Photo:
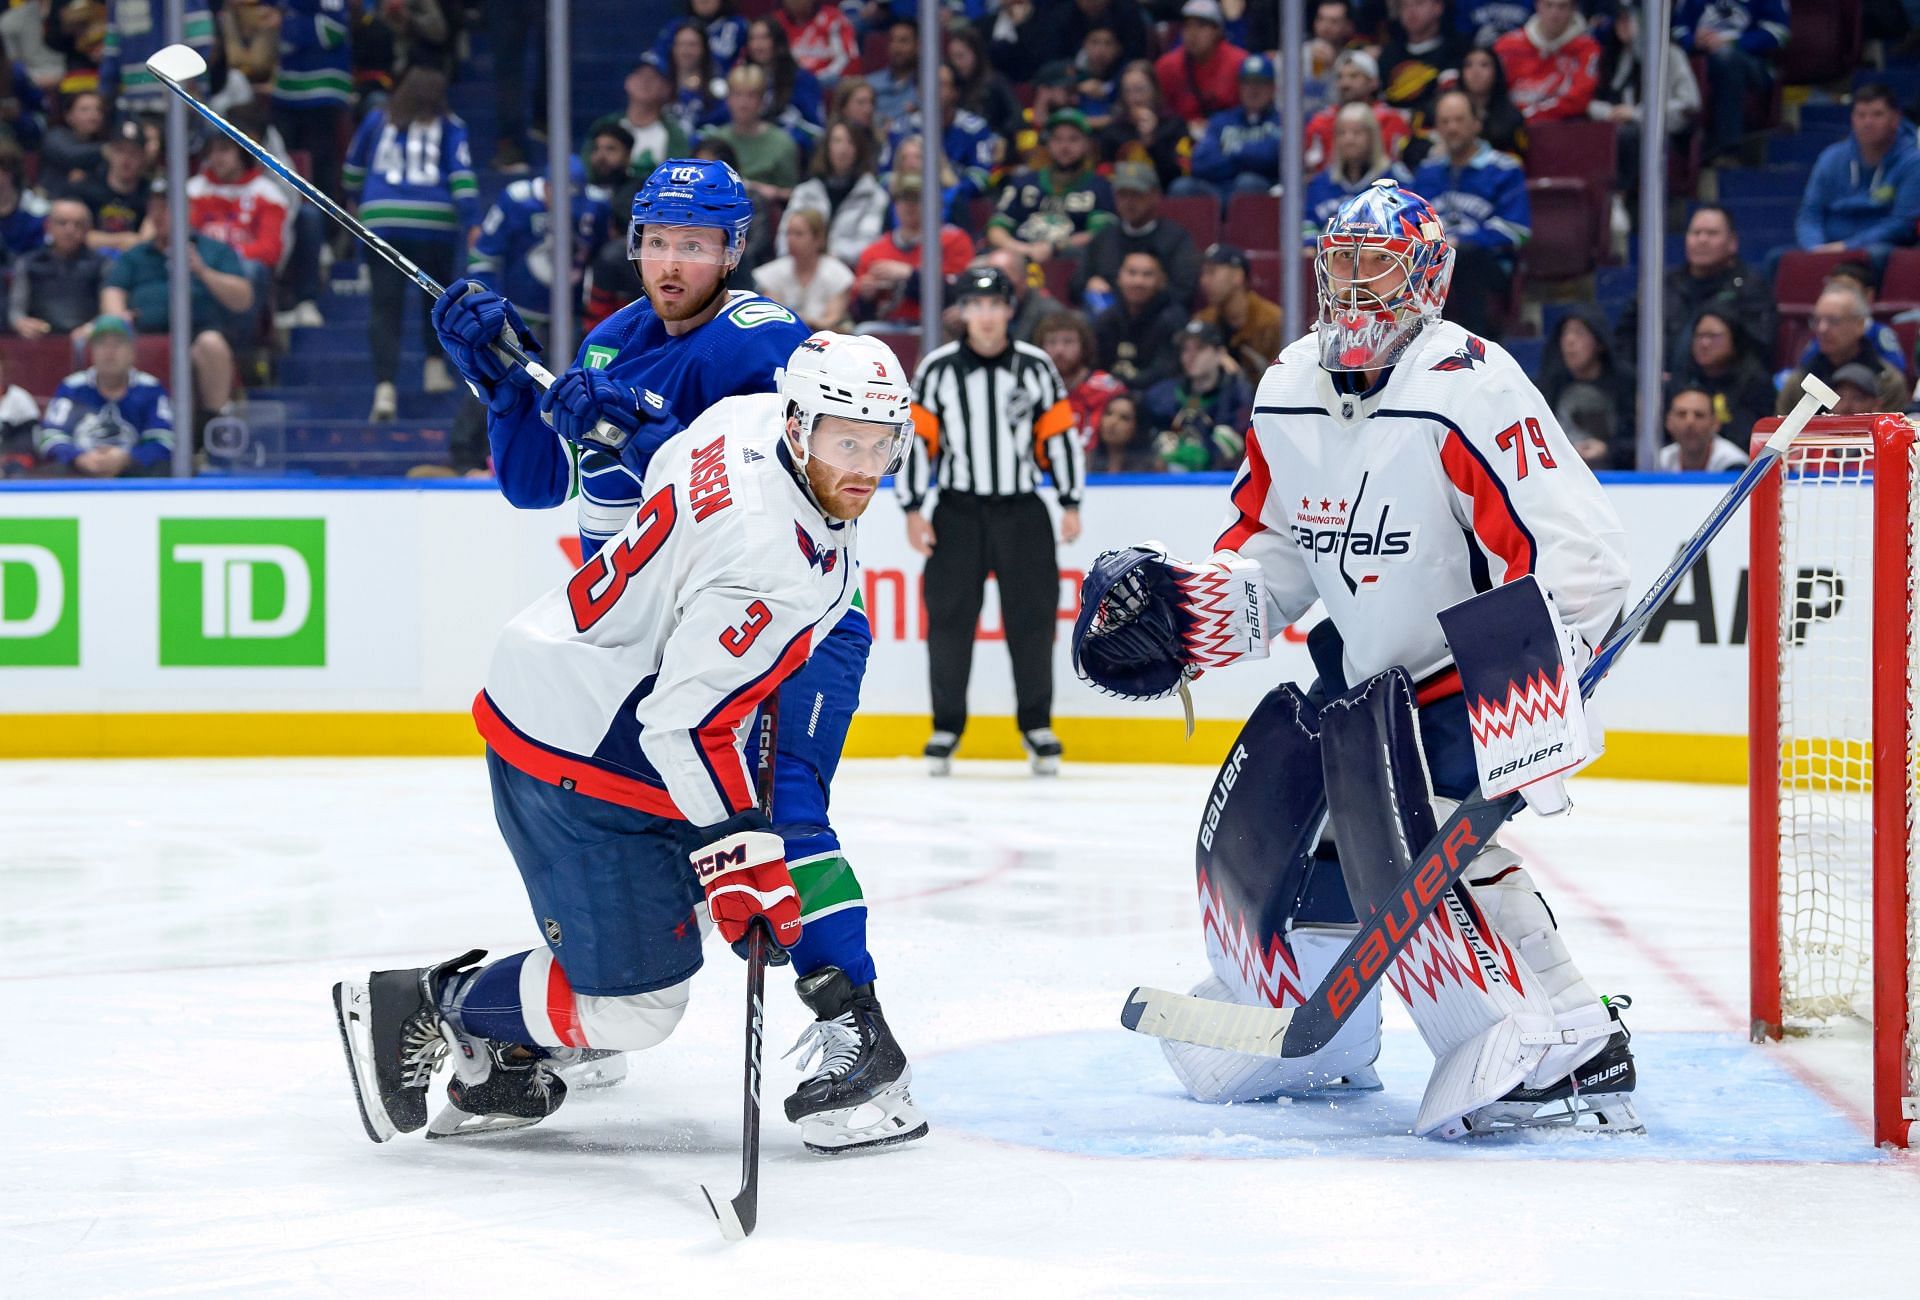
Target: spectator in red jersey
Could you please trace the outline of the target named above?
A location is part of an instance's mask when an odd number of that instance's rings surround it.
[[[1187,0],[1182,7],[1181,46],[1161,56],[1155,63],[1155,73],[1167,110],[1188,122],[1191,129],[1203,127],[1207,118],[1237,105],[1239,72],[1247,53],[1224,39],[1224,19],[1217,0]]]
[[[894,228],[868,247],[861,255],[855,269],[856,317],[863,321],[913,324],[919,322],[919,271],[923,245],[921,209],[922,179],[917,172],[895,171],[890,187],[894,202]],[[942,275],[949,281],[965,269],[973,254],[973,244],[966,232],[951,224],[943,224],[939,234]]]
[[[1518,30],[1506,33],[1493,46],[1506,74],[1512,100],[1528,122],[1585,117],[1598,85],[1601,50],[1573,0],[1535,0],[1535,14]]]
[[[856,67],[859,55],[859,43],[852,24],[836,5],[823,5],[820,0],[783,0],[777,19],[787,36],[794,60],[819,80],[823,86],[830,87],[846,72]]]
[[[1380,126],[1383,146],[1389,158],[1397,158],[1403,145],[1411,136],[1411,126],[1405,114],[1380,100],[1380,76],[1378,62],[1364,50],[1347,50],[1334,61],[1335,102],[1319,110],[1309,121],[1305,130],[1306,165],[1310,173],[1325,166],[1332,153],[1336,117],[1340,107],[1352,103],[1364,103],[1371,107]]]
[[[186,184],[191,229],[229,247],[241,257],[241,264],[254,292],[255,311],[265,313],[272,303],[274,277],[285,254],[292,212],[284,189],[229,137],[215,134],[206,147],[201,171]]]
[[[1044,316],[1035,329],[1033,342],[1047,352],[1061,375],[1075,419],[1075,424],[1089,453],[1098,448],[1101,419],[1110,401],[1127,392],[1125,384],[1105,371],[1094,368],[1096,343],[1089,321],[1079,312],[1060,311]]]

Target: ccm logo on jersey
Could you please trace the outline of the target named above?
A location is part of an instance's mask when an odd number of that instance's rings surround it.
[[[1200,843],[1204,849],[1211,851],[1215,834],[1233,788],[1248,755],[1244,745],[1236,744],[1235,750],[1224,767],[1209,799],[1200,836]]]

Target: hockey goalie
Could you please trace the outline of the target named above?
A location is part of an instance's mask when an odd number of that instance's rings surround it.
[[[1317,678],[1306,691],[1284,683],[1267,694],[1231,747],[1202,816],[1196,848],[1202,928],[1212,974],[1193,993],[1218,1002],[1282,1008],[1303,1002],[1457,800],[1519,789],[1537,813],[1565,811],[1564,777],[1597,753],[1583,713],[1577,677],[1623,605],[1628,579],[1621,522],[1538,392],[1505,350],[1441,319],[1454,258],[1433,206],[1389,179],[1350,198],[1320,236],[1315,266],[1321,307],[1314,331],[1286,348],[1261,379],[1226,527],[1209,560],[1183,564],[1155,546],[1106,553],[1088,575],[1074,640],[1075,668],[1096,687],[1137,699],[1167,696],[1204,670],[1264,655],[1269,604],[1285,623],[1325,606],[1307,641]],[[1436,1059],[1414,1132],[1445,1138],[1555,1124],[1638,1132],[1634,1067],[1618,999],[1599,997],[1575,965],[1522,861],[1494,839],[1386,973]],[[1319,1051],[1292,1059],[1163,1040],[1169,1064],[1193,1098],[1214,1103],[1376,1087],[1381,1018],[1377,986]]]

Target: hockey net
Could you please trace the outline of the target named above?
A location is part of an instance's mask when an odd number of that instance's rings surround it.
[[[1916,709],[1920,635],[1915,596],[1915,538],[1920,526],[1915,425],[1902,415],[1817,418],[1752,496],[1750,605],[1752,1030],[1756,1041],[1851,1015],[1872,1025],[1875,1142],[1905,1146],[1920,1090],[1920,977],[1920,907],[1916,907]]]

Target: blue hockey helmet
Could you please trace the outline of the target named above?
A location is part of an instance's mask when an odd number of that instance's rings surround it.
[[[752,202],[739,175],[725,162],[675,157],[658,165],[643,183],[633,198],[628,236],[628,258],[639,259],[641,231],[648,225],[718,228],[726,233],[731,257],[737,259],[743,250],[753,213]]]

